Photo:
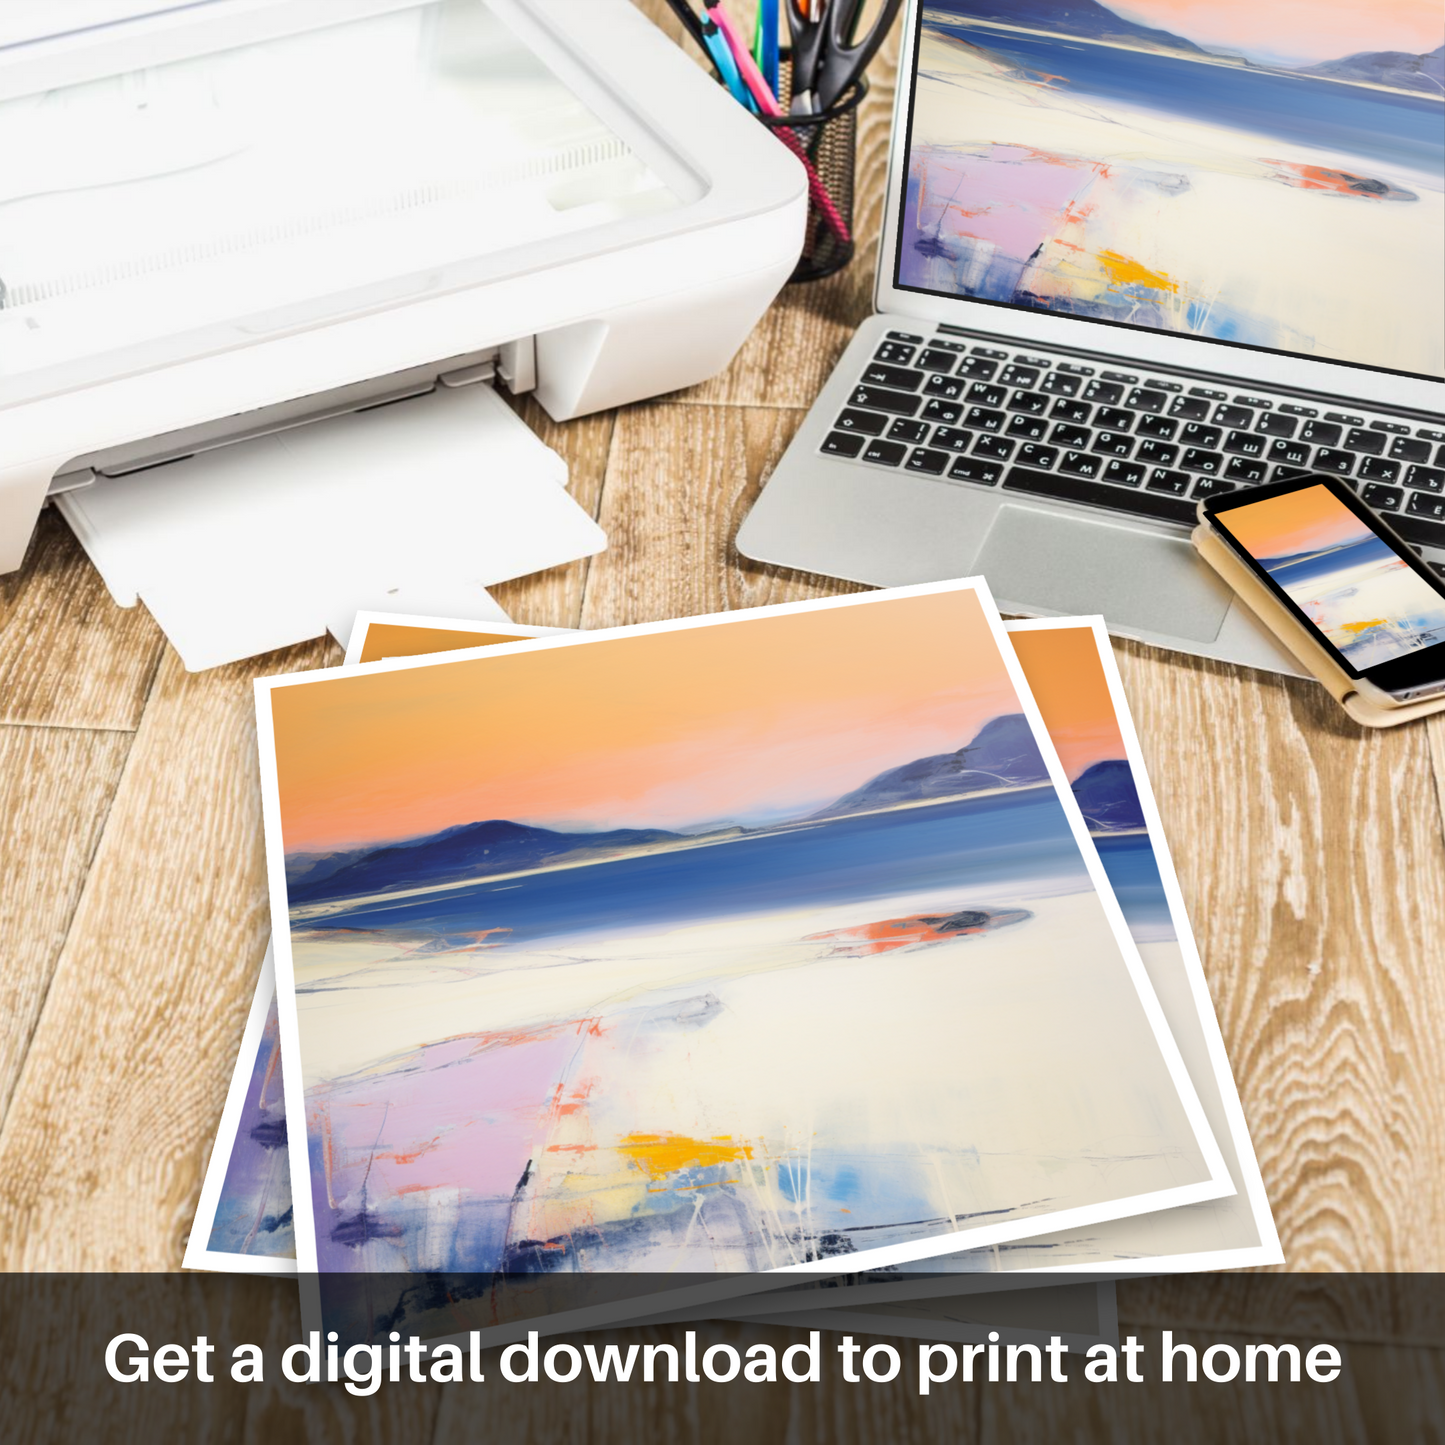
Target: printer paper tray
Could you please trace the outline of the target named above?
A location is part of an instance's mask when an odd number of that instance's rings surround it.
[[[499,615],[486,586],[597,552],[605,546],[604,533],[565,491],[566,467],[487,386],[471,384],[281,431],[64,493],[54,499],[123,607],[143,599],[191,671],[220,665],[331,632],[345,644],[356,611],[366,609],[485,618]]]

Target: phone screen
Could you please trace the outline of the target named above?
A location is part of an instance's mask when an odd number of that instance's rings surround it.
[[[1328,481],[1311,481],[1232,506],[1226,498],[1210,519],[1254,565],[1253,570],[1290,604],[1353,676],[1367,676],[1393,691],[1445,675],[1445,593],[1395,540],[1380,535],[1358,502],[1351,506]]]

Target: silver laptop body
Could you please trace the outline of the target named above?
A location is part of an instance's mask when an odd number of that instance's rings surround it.
[[[1408,358],[1424,375],[1205,339],[1173,331],[960,297],[985,243],[960,244],[927,221],[928,204],[943,218],[964,185],[928,196],[917,177],[904,215],[918,50],[925,28],[967,30],[971,45],[946,54],[948,64],[998,65],[992,34],[1005,52],[1024,41],[998,24],[921,8],[916,0],[907,9],[873,315],[859,328],[738,534],[738,550],[751,559],[886,587],[983,573],[1004,611],[1031,616],[1102,613],[1113,633],[1191,653],[1297,675],[1300,669],[1195,556],[1188,539],[1199,498],[1209,491],[1319,469],[1344,476],[1445,576],[1445,366],[1445,306],[1434,278],[1422,275],[1406,311],[1422,342]],[[1316,204],[1322,227],[1377,214],[1342,208],[1427,207],[1425,237],[1437,235],[1442,179],[1410,173],[1413,191],[1397,181],[1399,167],[1329,169],[1279,160],[1284,205]],[[1190,181],[1154,161],[1139,172],[1161,190],[1161,206]],[[1086,38],[1024,37],[1094,59]],[[990,148],[965,135],[967,164],[988,169]],[[1411,127],[1430,121],[1424,90],[1406,117]],[[1105,264],[1126,275],[1130,259],[1105,251]],[[905,239],[912,286],[897,285]],[[1172,283],[1140,268],[1146,282],[1161,290]],[[960,198],[974,206],[989,199],[975,191]],[[1058,84],[1046,71],[1031,86]],[[1320,76],[1293,84],[1330,85]]]

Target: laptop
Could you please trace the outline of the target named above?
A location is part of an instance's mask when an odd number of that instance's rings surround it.
[[[1186,652],[1298,675],[1299,668],[1194,554],[1188,538],[1200,499],[1217,491],[1311,471],[1342,476],[1445,576],[1445,128],[1440,11],[1430,0],[1380,8],[1366,0],[1332,6],[1330,26],[1303,26],[1292,0],[1182,7],[1170,0],[1134,0],[1115,11],[1091,0],[913,0],[906,14],[873,315],[860,327],[737,535],[738,550],[756,560],[882,586],[985,574],[1003,611],[1032,616],[1102,613],[1113,633]]]

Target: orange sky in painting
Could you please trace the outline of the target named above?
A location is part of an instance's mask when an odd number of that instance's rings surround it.
[[[1219,519],[1252,556],[1262,560],[1328,548],[1352,540],[1361,540],[1370,534],[1369,529],[1321,485],[1250,504],[1221,514]]]
[[[525,654],[509,652],[375,674],[327,676],[270,691],[286,851],[312,851],[422,835],[459,823],[499,817],[559,827],[682,826],[726,819],[751,820],[819,807],[889,767],[964,745],[991,718],[1019,707],[983,611],[972,592],[947,592],[557,647]]]
[[[1205,47],[1283,58],[1309,64],[1366,51],[1397,50],[1418,55],[1436,49],[1445,37],[1438,0],[1262,0],[1129,0],[1125,3],[1104,2],[1117,13],[1145,25],[1170,31]]]
[[[1009,636],[1048,731],[1071,782],[1096,762],[1107,759],[1125,759],[1126,753],[1093,630],[1087,626],[1010,632]]]

